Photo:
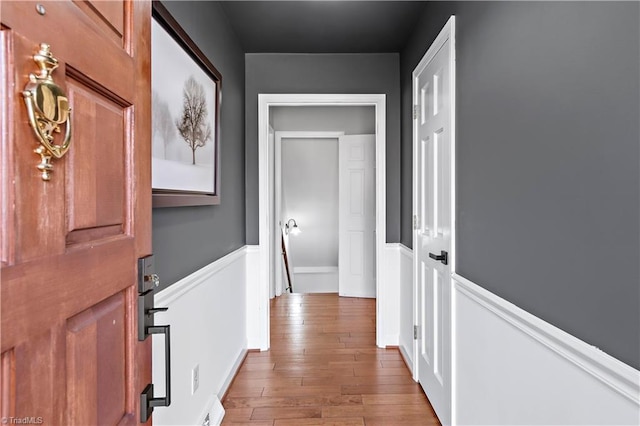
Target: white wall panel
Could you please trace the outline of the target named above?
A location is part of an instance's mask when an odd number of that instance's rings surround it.
[[[220,418],[224,411],[218,401],[226,390],[247,349],[246,304],[246,264],[247,248],[242,248],[197,271],[155,295],[155,307],[169,307],[169,311],[155,314],[156,324],[169,324],[171,328],[171,363],[172,401],[169,407],[157,408],[153,414],[154,425],[200,425],[208,413],[213,421]],[[153,338],[153,379],[156,395],[164,395],[164,343],[162,338]],[[199,364],[200,385],[195,394],[191,393],[191,370]]]
[[[413,358],[414,354],[413,347],[413,327],[414,323],[413,312],[414,305],[413,298],[413,251],[402,244],[398,244],[399,258],[400,265],[399,268],[400,273],[398,278],[399,286],[399,310],[398,314],[399,328],[399,347],[408,366],[413,374]]]
[[[293,289],[295,293],[338,293],[338,267],[334,266],[328,266],[326,267],[298,267],[293,269],[293,275],[295,276]]]
[[[457,424],[464,425],[640,425],[640,372],[463,278],[454,276],[456,379],[454,394]]]

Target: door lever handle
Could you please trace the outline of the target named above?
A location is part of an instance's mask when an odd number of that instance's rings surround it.
[[[164,325],[160,326],[150,326],[147,330],[148,334],[164,334],[165,338],[165,397],[154,397],[154,384],[148,384],[140,395],[140,421],[146,423],[155,407],[168,407],[171,403],[171,373],[170,350],[170,325]]]
[[[449,264],[448,263],[448,252],[442,250],[440,255],[437,255],[433,253],[429,253],[429,257],[434,260],[439,261],[445,265]]]

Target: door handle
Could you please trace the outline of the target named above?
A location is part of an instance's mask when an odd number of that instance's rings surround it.
[[[154,325],[154,313],[167,311],[169,308],[153,308],[153,290],[150,290],[138,296],[138,340],[143,341],[150,335],[164,334],[165,338],[165,397],[154,397],[154,387],[153,383],[149,383],[140,395],[140,420],[143,424],[149,419],[155,407],[165,407],[170,405],[171,401],[171,375],[170,352],[170,325]]]
[[[448,263],[448,252],[442,250],[440,255],[437,255],[433,253],[429,253],[429,257],[434,260],[439,261],[445,265],[449,264]]]
[[[147,332],[149,335],[158,334],[165,334],[165,397],[154,397],[153,383],[148,384],[140,395],[140,405],[141,415],[140,420],[143,424],[148,420],[155,407],[168,407],[171,402],[171,374],[170,351],[170,325],[164,325],[160,326],[152,326],[147,328]]]
[[[150,335],[164,334],[165,362],[165,397],[154,397],[154,387],[153,383],[149,383],[140,395],[140,421],[145,424],[156,407],[165,407],[170,405],[171,401],[171,374],[170,351],[170,325],[155,325],[154,318],[154,314],[167,311],[167,307],[154,307],[154,291],[159,283],[159,279],[155,272],[154,264],[152,255],[138,259],[138,341],[144,341]]]

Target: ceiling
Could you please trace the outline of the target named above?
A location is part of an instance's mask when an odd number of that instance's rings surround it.
[[[406,43],[427,3],[423,1],[339,1],[221,1],[222,6],[245,51],[249,53],[370,53],[399,52]]]

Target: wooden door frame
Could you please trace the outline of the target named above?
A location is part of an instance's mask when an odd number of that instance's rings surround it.
[[[455,287],[456,265],[456,236],[457,232],[456,219],[456,100],[456,57],[455,28],[455,15],[452,15],[448,20],[412,73],[412,105],[416,115],[416,107],[419,103],[417,98],[419,89],[416,85],[417,78],[439,51],[447,40],[449,40],[450,56],[449,60],[450,74],[450,106],[451,136],[450,177],[451,199],[451,247],[449,255],[449,262],[451,266],[451,282]],[[456,356],[455,322],[456,314],[455,309],[456,305],[454,288],[452,286],[450,301],[451,365],[451,392],[450,396],[451,402],[451,424],[456,425],[456,366],[455,362]],[[418,187],[415,183],[419,180],[418,161],[418,145],[416,119],[415,114],[412,123],[413,167],[413,193],[412,206],[414,222],[418,215]],[[413,319],[415,327],[420,324],[418,306],[418,278],[416,257],[414,252],[413,273]],[[419,366],[418,360],[419,352],[418,341],[414,338],[413,345],[413,379],[418,382]],[[413,248],[417,247],[417,230],[415,225],[413,231]]]
[[[262,350],[268,350],[270,346],[270,312],[269,308],[270,282],[269,259],[273,248],[270,242],[270,225],[272,221],[269,216],[270,202],[274,196],[269,187],[269,172],[275,168],[269,158],[269,137],[270,107],[285,106],[375,106],[376,128],[376,268],[376,343],[379,348],[398,343],[385,341],[385,331],[392,310],[389,306],[389,286],[386,270],[387,265],[385,253],[386,237],[386,94],[258,94],[259,192],[259,230],[257,287],[256,314],[249,317],[247,327],[256,338],[255,346]]]
[[[281,155],[282,143],[282,139],[337,139],[344,134],[344,131],[275,131],[274,146],[275,151],[274,160],[274,166],[275,176],[273,192],[275,197],[274,217],[272,221],[272,225],[276,231],[276,235],[274,235],[273,248],[275,255],[280,249],[281,242],[278,236],[278,228],[282,226],[277,219],[281,216],[282,182],[282,160]],[[280,296],[284,290],[281,285],[282,281],[281,259],[280,256],[274,256],[274,261],[271,267],[275,268],[275,283],[270,284],[276,296]],[[289,255],[289,263],[292,270],[291,276],[294,270],[291,266],[291,258]]]

